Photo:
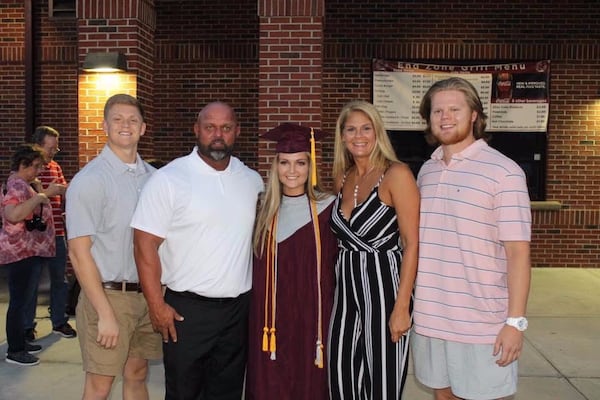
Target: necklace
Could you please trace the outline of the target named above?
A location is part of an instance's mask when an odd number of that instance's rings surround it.
[[[361,177],[360,178],[357,174],[357,169],[356,172],[356,181],[354,187],[353,194],[353,198],[354,208],[356,208],[358,204],[357,198],[358,196],[359,186],[362,181],[363,180],[374,170],[375,166],[371,166],[367,172]]]

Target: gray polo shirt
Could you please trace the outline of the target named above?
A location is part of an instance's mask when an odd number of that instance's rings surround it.
[[[130,224],[142,187],[155,169],[143,161],[138,154],[135,169],[121,161],[106,144],[101,153],[77,173],[69,185],[66,194],[66,222],[68,239],[90,235],[92,242],[92,255],[97,265],[103,281],[118,281],[139,282],[133,254],[133,232]]]

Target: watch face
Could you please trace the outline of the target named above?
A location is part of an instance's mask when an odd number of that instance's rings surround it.
[[[528,325],[528,321],[524,318],[520,318],[518,321],[518,325],[519,329],[523,330],[527,329]]]
[[[508,318],[507,323],[507,324],[516,328],[520,331],[524,331],[526,330],[528,326],[528,322],[526,318],[524,317],[521,317],[517,318]]]

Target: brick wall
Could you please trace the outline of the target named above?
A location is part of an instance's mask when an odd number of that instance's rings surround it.
[[[144,106],[148,135],[139,143],[139,151],[144,156],[152,156],[154,152],[153,138],[154,102],[154,49],[153,44],[156,19],[153,0],[132,0],[121,3],[109,0],[99,1],[80,1],[77,10],[77,39],[78,57],[81,62],[88,53],[109,51],[122,53],[126,56],[128,71],[136,71],[132,74],[122,74],[114,77],[118,82],[110,82],[104,87],[98,86],[95,93],[90,97],[87,92],[80,92],[80,98],[92,98],[90,103],[80,104],[80,108],[86,111],[85,115],[79,115],[79,139],[87,138],[86,142],[80,142],[79,149],[80,167],[97,155],[98,149],[97,143],[104,142],[105,138],[101,130],[97,131],[93,128],[93,124],[100,124],[102,118],[93,122],[92,127],[88,129],[88,114],[94,110],[86,107],[90,105],[102,108],[106,98],[115,93],[126,93],[136,96]],[[93,74],[85,73],[79,76],[80,87],[94,87],[96,79],[104,79]]]
[[[157,26],[155,38],[156,61],[154,83],[156,111],[155,115],[156,125],[154,130],[155,156],[167,160],[189,153],[195,143],[193,127],[198,111],[208,102],[218,100],[227,102],[235,108],[241,124],[242,133],[237,143],[236,154],[251,166],[256,168],[258,148],[256,137],[258,130],[258,22],[256,1],[240,1],[228,0],[214,2],[188,0],[176,2],[156,1]]]
[[[31,126],[42,125],[50,125],[59,131],[61,135],[59,144],[61,151],[56,155],[56,159],[60,164],[67,176],[71,176],[80,168],[77,160],[79,152],[77,136],[78,130],[78,107],[77,84],[78,73],[76,20],[70,19],[49,19],[47,2],[32,2],[34,6],[32,12],[32,22],[34,33],[34,44],[35,94],[34,98],[35,110],[35,121]],[[28,138],[32,132],[26,132]]]
[[[11,152],[7,149],[12,149],[15,145],[24,142],[26,136],[24,127],[25,113],[25,100],[23,91],[25,84],[24,51],[25,34],[24,19],[24,7],[22,1],[5,1],[0,8],[0,82],[1,88],[0,93],[0,136],[3,150],[0,154],[0,179],[6,179]]]
[[[534,211],[533,264],[539,266],[599,267],[600,255],[599,176],[600,78],[600,12],[594,2],[583,0],[565,1],[516,0],[512,2],[452,0],[446,1],[324,0],[324,12],[318,10],[313,16],[322,17],[322,50],[320,111],[297,109],[282,112],[300,121],[320,120],[324,129],[332,133],[339,110],[350,99],[371,97],[371,58],[450,60],[511,60],[548,59],[552,60],[551,99],[548,144],[547,199],[562,202],[562,209],[557,211]],[[243,133],[237,149],[238,155],[253,167],[259,167],[258,154],[262,152],[256,135],[281,116],[282,110],[261,109],[259,91],[264,87],[261,62],[281,56],[278,49],[262,50],[261,24],[270,23],[264,17],[290,17],[293,23],[313,5],[322,3],[309,0],[224,0],[217,2],[202,0],[131,0],[139,6],[137,28],[131,33],[137,43],[134,51],[128,51],[128,60],[133,73],[139,72],[137,88],[147,106],[151,122],[148,139],[141,148],[142,154],[168,160],[189,152],[194,143],[192,125],[201,106],[214,99],[230,102],[239,111]],[[47,0],[33,0],[33,20],[35,35],[35,122],[57,126],[62,134],[60,160],[69,176],[75,173],[83,154],[78,143],[81,126],[77,116],[79,68],[82,58],[78,20],[50,20],[47,16]],[[23,87],[25,83],[23,2],[5,0],[0,3],[0,131],[3,148],[9,148],[26,137]],[[322,143],[322,174],[331,169],[332,139]],[[303,33],[303,24],[282,26],[282,33],[293,39]],[[9,151],[0,153],[0,171],[7,171]],[[77,4],[98,3],[81,0]]]
[[[259,121],[260,131],[264,132],[282,123],[291,121],[302,125],[318,128],[322,127],[322,47],[323,43],[322,32],[322,17],[310,15],[311,8],[305,15],[289,16],[272,16],[271,10],[267,11],[265,7],[260,11],[267,15],[261,15],[260,28],[260,52]],[[264,177],[270,169],[274,155],[275,142],[264,142],[260,156],[258,169]],[[317,146],[317,162],[321,165],[321,146]],[[278,15],[278,9],[273,13]],[[325,174],[327,179],[330,174]]]
[[[335,122],[335,113],[348,98],[370,99],[370,59],[376,57],[406,59],[457,60],[509,60],[552,59],[551,102],[548,141],[547,199],[562,202],[561,211],[533,210],[532,264],[538,266],[600,267],[600,226],[598,207],[600,191],[597,186],[599,170],[600,92],[598,82],[600,78],[600,26],[597,22],[600,14],[595,5],[586,1],[537,1],[493,2],[449,1],[442,4],[436,1],[405,2],[338,0],[326,2],[324,97],[324,126],[333,129]]]

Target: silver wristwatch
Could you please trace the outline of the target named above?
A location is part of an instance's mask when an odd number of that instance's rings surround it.
[[[522,332],[526,330],[528,327],[528,320],[524,317],[508,317],[505,324],[513,327]]]

